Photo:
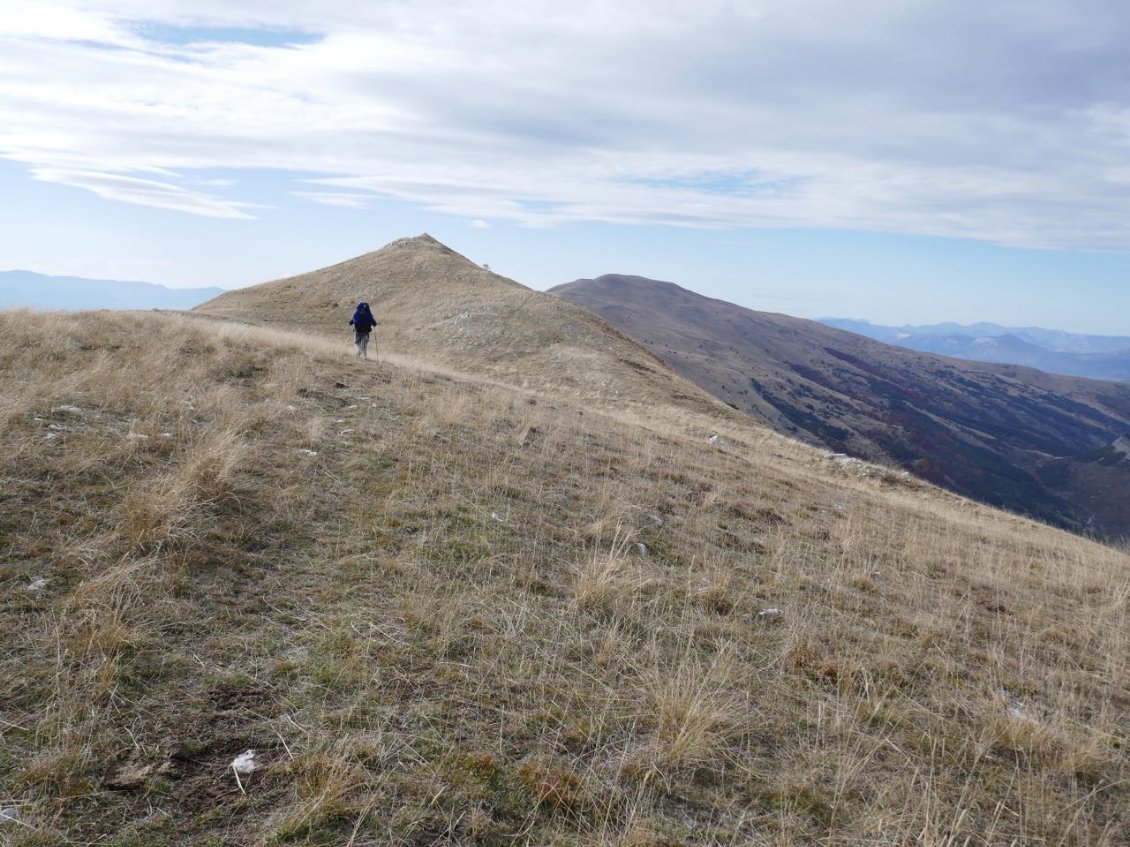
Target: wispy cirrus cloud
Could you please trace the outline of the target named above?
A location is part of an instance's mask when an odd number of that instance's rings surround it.
[[[248,220],[254,217],[245,210],[252,204],[240,203],[183,187],[170,182],[147,179],[121,174],[71,169],[59,169],[47,167],[33,167],[31,172],[35,179],[86,189],[104,198],[133,204],[214,217]]]
[[[302,200],[361,208],[366,195],[394,197],[473,221],[512,221],[533,227],[587,221],[703,227],[849,228],[966,237],[1024,246],[1130,247],[1127,157],[1130,152],[1130,16],[1108,3],[1053,0],[845,4],[824,0],[773,2],[551,3],[339,2],[324,10],[299,2],[120,0],[31,3],[11,0],[0,11],[0,155],[24,163],[38,176],[115,199],[209,216],[248,217],[237,186],[192,186],[192,174],[212,168],[312,172],[317,189],[290,188]]]

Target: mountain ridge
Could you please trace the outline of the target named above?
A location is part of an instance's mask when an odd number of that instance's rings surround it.
[[[1130,481],[1120,469],[1111,469],[1101,480],[1089,475],[1085,490],[1074,490],[1067,474],[1040,473],[1044,465],[1101,448],[1130,428],[1130,385],[1043,373],[1027,367],[972,362],[909,351],[803,319],[755,311],[693,293],[673,283],[608,274],[595,280],[580,280],[550,289],[554,293],[590,308],[648,347],[683,375],[735,407],[764,419],[778,430],[840,452],[875,461],[887,461],[958,493],[1080,530],[1087,528],[1116,539],[1130,532],[1130,515],[1118,491],[1130,491]],[[1113,508],[1094,509],[1093,489],[1111,486]]]
[[[223,292],[220,287],[190,288],[172,288],[154,283],[48,275],[22,270],[0,271],[0,308],[30,308],[74,311],[88,309],[149,309],[153,308],[188,309]]]
[[[888,336],[878,337],[869,333],[878,333],[980,337],[994,337],[1006,335],[1014,335],[1036,345],[1055,352],[1076,353],[1100,353],[1118,352],[1130,349],[1130,336],[1116,336],[1074,332],[1034,326],[1008,326],[984,321],[967,324],[948,322],[933,324],[914,324],[892,325],[880,324],[864,319],[825,317],[817,319],[820,323],[887,341]]]
[[[1034,327],[1007,327],[986,323],[968,325],[950,324],[892,327],[851,319],[821,318],[820,324],[852,332],[880,341],[918,351],[953,356],[969,360],[1023,365],[1058,374],[1125,382],[1130,380],[1130,337],[1086,335]]]
[[[714,414],[729,412],[715,397],[677,376],[662,360],[590,311],[493,273],[427,235],[396,239],[378,250],[313,272],[227,292],[195,308],[193,313],[260,325],[279,326],[336,338],[347,338],[353,305],[362,298],[371,304],[378,324],[373,336],[377,349],[403,355],[420,356],[454,369],[468,369],[533,387],[556,388],[596,402],[635,406],[659,403]]]

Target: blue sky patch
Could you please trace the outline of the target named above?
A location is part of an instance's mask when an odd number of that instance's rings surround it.
[[[235,43],[267,47],[273,47],[316,43],[322,39],[321,34],[301,30],[187,25],[183,26],[165,23],[142,23],[133,28],[137,34],[150,41],[179,46],[207,43]]]
[[[758,170],[738,173],[707,173],[689,176],[663,178],[651,177],[628,178],[625,183],[647,187],[669,188],[702,192],[725,196],[782,195],[797,187],[801,182],[801,178],[764,179]]]

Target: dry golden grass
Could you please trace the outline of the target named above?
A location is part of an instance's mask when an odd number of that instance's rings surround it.
[[[880,469],[863,474],[759,428],[671,406],[608,413],[562,398],[388,356],[368,363],[351,359],[349,344],[168,314],[0,315],[0,633],[0,807],[15,810],[21,823],[0,824],[0,838],[15,844],[191,844],[932,845],[1122,845],[1130,823],[1130,564],[1125,553],[984,508]],[[236,785],[231,760],[253,748],[263,765]]]
[[[553,393],[590,406],[651,409],[658,403],[723,418],[740,416],[698,387],[677,377],[665,363],[593,314],[559,297],[531,289],[487,270],[425,235],[397,240],[376,251],[339,264],[302,275],[227,292],[195,309],[194,313],[275,330],[291,330],[325,338],[343,337],[353,305],[362,298],[374,303],[378,325],[372,337],[382,357],[396,364],[422,356],[429,370],[437,367],[472,373],[475,382]]]

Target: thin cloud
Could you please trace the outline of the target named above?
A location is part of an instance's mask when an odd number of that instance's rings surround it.
[[[254,217],[242,210],[249,204],[242,204],[194,191],[169,183],[117,174],[47,168],[32,168],[32,174],[35,179],[83,188],[107,199],[210,217],[249,220]]]
[[[46,0],[8,0],[0,10],[0,36],[65,41],[73,41],[104,44],[117,44],[128,40],[123,32],[104,16],[81,8],[76,4]]]
[[[57,2],[50,15],[19,16],[41,5],[16,1],[0,15],[0,156],[26,163],[37,175],[116,199],[199,214],[246,218],[235,184],[204,195],[165,179],[131,184],[127,174],[260,168],[316,174],[327,192],[293,192],[312,202],[361,207],[369,194],[395,197],[474,221],[546,226],[585,221],[700,227],[848,228],[977,238],[1017,246],[1130,248],[1130,197],[1125,162],[1130,151],[1130,16],[1104,3],[1043,0],[898,4],[799,0],[795,3],[583,2],[566,10],[552,3],[336,3],[315,13],[307,3],[134,0]],[[237,34],[256,28],[311,36],[285,45]],[[218,26],[233,28],[231,41],[207,38]],[[162,27],[176,27],[176,40],[158,39]]]

